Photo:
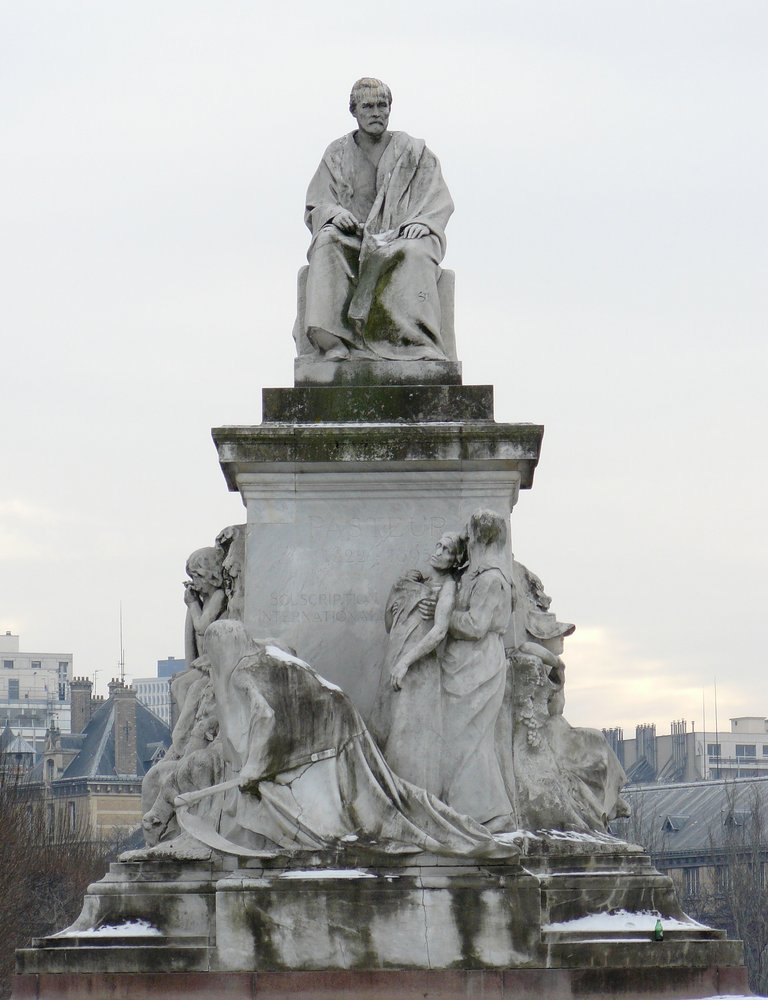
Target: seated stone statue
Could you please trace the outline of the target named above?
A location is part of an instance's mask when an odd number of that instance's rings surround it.
[[[402,360],[447,359],[440,332],[441,320],[437,283],[439,264],[445,253],[445,227],[454,207],[442,177],[439,162],[422,140],[388,129],[392,97],[389,88],[378,79],[363,78],[353,85],[349,108],[359,128],[329,145],[308,190],[305,219],[312,234],[306,292],[305,333],[309,343],[329,361],[353,357]]]

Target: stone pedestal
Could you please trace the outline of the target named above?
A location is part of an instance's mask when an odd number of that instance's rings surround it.
[[[708,997],[718,993],[747,991],[741,944],[691,920],[680,910],[670,879],[654,870],[643,850],[605,835],[543,832],[516,836],[521,864],[363,854],[352,845],[332,857],[287,851],[270,862],[215,855],[210,862],[129,861],[112,865],[108,876],[89,888],[82,914],[71,928],[19,952],[14,1000],[230,998],[234,1000],[542,1000]],[[264,389],[262,425],[217,428],[212,433],[228,487],[240,493],[248,511],[244,582],[245,626],[255,638],[279,637],[350,696],[365,715],[374,703],[386,644],[384,610],[391,586],[406,569],[424,568],[441,533],[461,529],[478,506],[509,515],[521,490],[531,487],[544,429],[536,425],[495,423],[491,387],[462,385],[459,365],[452,362],[328,362],[299,358],[294,389]],[[664,941],[653,940],[658,917],[664,925]]]
[[[70,929],[20,952],[14,1000],[125,997],[203,997],[380,1000],[415,996],[444,1000],[474,996],[498,998],[593,998],[609,996],[702,997],[745,988],[740,944],[687,918],[678,907],[670,879],[655,872],[642,850],[606,837],[571,839],[544,835],[522,839],[523,864],[459,862],[422,855],[410,860],[346,856],[342,865],[316,855],[264,863],[227,858],[214,863],[135,862],[114,864],[105,879],[89,888],[82,915]],[[140,918],[149,924],[140,935],[125,936],[126,923]],[[663,943],[652,939],[658,914],[666,929]]]
[[[501,424],[494,422],[492,387],[450,384],[313,386],[263,390],[263,423],[258,426],[215,428],[213,435],[228,488],[239,491],[247,508],[245,587],[245,625],[255,637],[279,637],[325,676],[344,689],[364,715],[370,711],[378,685],[386,639],[384,611],[389,588],[406,569],[424,568],[442,532],[464,528],[472,511],[482,506],[509,515],[521,489],[531,488],[544,428],[529,424]],[[348,365],[334,367],[348,372]]]

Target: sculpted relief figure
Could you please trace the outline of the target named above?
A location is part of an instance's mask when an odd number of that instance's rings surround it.
[[[204,637],[208,625],[220,618],[242,618],[243,600],[244,524],[225,527],[217,536],[215,546],[198,549],[187,559],[186,570],[189,578],[184,585],[184,599],[187,610],[185,625],[185,652],[188,668],[174,677],[171,684],[173,719],[172,745],[162,761],[152,767],[142,782],[143,825],[146,841],[150,846],[179,835],[174,806],[176,795],[219,782],[223,772],[223,759],[214,694],[210,676],[210,662],[205,654]]]
[[[458,533],[447,533],[438,541],[428,574],[414,569],[396,582],[388,597],[385,612],[385,625],[389,634],[386,665],[391,686],[399,694],[391,700],[391,717],[384,749],[386,759],[396,773],[414,784],[440,796],[442,791],[440,764],[442,756],[442,722],[440,665],[437,652],[447,633],[451,614],[455,606],[459,574],[466,565],[466,538]],[[425,618],[421,610],[421,601],[435,600],[434,620]]]
[[[411,572],[394,586],[387,609],[391,624],[387,661],[395,694],[386,735],[386,756],[395,771],[429,782],[438,796],[456,811],[472,818],[494,833],[515,828],[514,807],[506,788],[496,750],[496,726],[506,688],[506,660],[503,638],[510,622],[512,603],[506,520],[500,514],[482,508],[471,515],[465,538],[448,534],[438,542],[429,578]],[[467,543],[468,563],[462,550]],[[428,631],[418,618],[427,619]]]
[[[254,642],[239,621],[219,620],[207,629],[205,640],[228,780],[175,798],[179,824],[201,843],[234,854],[270,856],[287,851],[346,847],[395,854],[425,851],[452,856],[517,857],[517,849],[494,839],[485,828],[453,810],[423,790],[401,780],[390,769],[356,709],[344,693],[291,653],[269,642]],[[209,804],[216,798],[218,810]]]
[[[224,588],[222,569],[224,554],[220,547],[206,547],[194,551],[187,560],[186,569],[189,579],[184,584],[184,601],[187,607],[185,627],[185,658],[188,665],[204,653],[204,634],[208,626],[225,612],[226,604],[226,594]]]
[[[358,128],[329,145],[308,188],[305,219],[311,233],[304,328],[309,343],[327,360],[342,360],[354,356],[384,359],[445,359],[437,284],[439,265],[445,253],[445,227],[454,207],[436,158],[421,139],[388,130],[392,98],[389,88],[378,79],[364,78],[353,84],[349,106]]]
[[[536,589],[522,586],[519,594],[527,604],[523,640],[510,654],[510,669],[512,676],[514,741],[513,756],[514,778],[521,823],[527,828],[561,828],[581,830],[606,830],[610,819],[627,814],[627,806],[619,795],[626,778],[617,758],[599,731],[571,726],[563,716],[565,700],[565,667],[562,657],[565,637],[573,633],[575,626],[559,622],[536,598]],[[517,569],[540,585],[539,579],[517,563]]]

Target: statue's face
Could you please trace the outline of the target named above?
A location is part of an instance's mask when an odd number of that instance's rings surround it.
[[[561,635],[544,640],[536,640],[542,645],[555,655],[560,656],[564,651],[564,637]]]
[[[192,582],[192,587],[194,591],[200,595],[207,595],[212,592],[213,588],[206,576],[203,569],[197,566],[189,566],[188,574]]]
[[[456,553],[453,540],[447,536],[443,536],[436,544],[435,552],[430,559],[431,564],[437,569],[444,570],[450,569],[454,564],[456,557]]]
[[[386,95],[383,91],[363,91],[357,99],[354,114],[360,129],[373,137],[377,137],[384,133],[388,126],[390,111],[390,105]]]

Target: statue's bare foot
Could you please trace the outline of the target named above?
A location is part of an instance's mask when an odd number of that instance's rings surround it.
[[[340,338],[334,334],[320,327],[310,327],[307,331],[307,338],[322,354],[324,360],[339,360],[349,358],[349,350]]]
[[[325,360],[343,360],[349,358],[349,351],[345,345],[340,341],[337,345],[331,348],[324,353],[323,358]]]
[[[124,852],[118,860],[122,861],[167,860],[193,861],[198,860],[209,860],[212,855],[211,849],[197,840],[186,832],[183,832],[172,840],[163,841],[153,846],[149,846],[142,849]]]
[[[489,833],[496,834],[509,832],[515,830],[515,826],[514,817],[510,814],[498,816],[482,824]]]

